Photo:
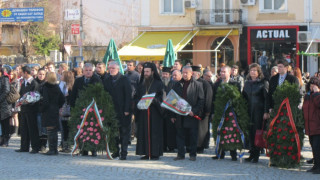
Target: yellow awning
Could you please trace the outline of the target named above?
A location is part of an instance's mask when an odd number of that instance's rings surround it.
[[[132,60],[130,59],[141,61],[158,61],[163,60],[165,53],[167,42],[170,38],[172,41],[175,52],[183,49],[189,42],[198,31],[171,31],[169,32],[144,32],[140,34],[129,44],[120,49],[118,52],[121,60]]]

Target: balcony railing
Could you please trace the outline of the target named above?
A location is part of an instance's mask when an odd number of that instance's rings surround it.
[[[242,10],[240,9],[206,9],[202,10],[197,10],[196,13],[196,25],[200,26],[221,25],[238,24],[242,24]]]

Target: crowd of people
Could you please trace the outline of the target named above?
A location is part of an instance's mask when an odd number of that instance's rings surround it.
[[[269,70],[255,63],[249,65],[247,76],[240,75],[238,65],[231,66],[221,65],[217,75],[213,74],[209,68],[204,69],[200,66],[182,65],[181,61],[176,60],[173,67],[162,67],[150,62],[136,64],[135,60],[127,62],[127,70],[124,75],[120,73],[120,66],[116,61],[110,60],[107,65],[101,62],[96,64],[86,63],[72,70],[68,70],[67,64],[61,64],[56,72],[53,62],[47,64],[42,68],[19,65],[15,70],[9,71],[2,67],[0,69],[0,106],[1,128],[1,146],[5,147],[9,145],[10,136],[15,133],[21,136],[21,147],[15,151],[35,153],[43,152],[47,155],[58,155],[58,131],[61,131],[61,152],[70,152],[70,148],[68,143],[69,133],[68,121],[70,116],[62,116],[60,109],[64,106],[74,107],[80,91],[89,84],[101,83],[106,91],[111,95],[113,101],[119,128],[119,136],[116,140],[118,149],[111,156],[125,161],[132,134],[137,138],[136,155],[142,155],[141,159],[148,159],[157,160],[166,152],[177,152],[176,161],[185,159],[185,153],[189,153],[189,160],[196,161],[197,153],[203,153],[205,149],[209,148],[210,136],[210,124],[215,114],[214,104],[218,88],[225,83],[236,86],[247,102],[250,127],[248,141],[249,157],[244,161],[257,163],[262,149],[254,145],[255,130],[262,128],[263,121],[270,120],[270,114],[274,109],[273,94],[278,86],[282,85],[286,81],[300,85],[301,99],[300,108],[304,111],[305,127],[305,133],[309,136],[314,158],[308,162],[314,164],[310,172],[320,173],[320,95],[319,91],[320,85],[318,74],[310,78],[308,72],[302,77],[301,70],[297,67],[290,69],[287,60],[279,59],[276,65]],[[192,109],[188,116],[179,115],[162,108],[161,104],[171,89],[191,105]],[[37,103],[18,106],[7,102],[6,97],[13,87],[22,95],[28,92],[35,91],[40,92],[42,99]],[[156,94],[148,110],[140,110],[136,106],[142,96],[152,93]],[[221,149],[219,157],[215,156],[211,159],[224,159],[226,153]],[[230,151],[231,159],[237,162],[237,151]],[[81,155],[88,155],[87,151],[81,151]],[[268,78],[263,74],[267,72],[271,76]],[[92,156],[96,156],[97,152],[91,151]],[[195,116],[202,118],[200,122]],[[45,151],[48,143],[49,151]]]

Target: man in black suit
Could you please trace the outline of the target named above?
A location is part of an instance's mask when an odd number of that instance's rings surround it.
[[[278,60],[278,65],[277,63],[278,70],[278,74],[272,77],[271,78],[269,84],[269,95],[270,108],[270,112],[271,112],[274,106],[274,101],[272,97],[273,93],[275,92],[276,88],[284,83],[284,81],[287,81],[292,84],[294,83],[299,84],[299,82],[297,78],[296,77],[289,74],[288,73],[288,68],[289,64],[286,60],[282,59],[280,60]]]
[[[70,105],[72,109],[75,105],[76,100],[79,96],[79,92],[84,89],[84,87],[88,86],[88,84],[102,83],[101,79],[93,72],[93,65],[90,63],[85,63],[83,69],[83,76],[79,78],[76,79],[70,95]],[[88,155],[88,153],[87,151],[83,151],[80,153],[84,156]],[[92,156],[96,156],[97,155],[95,151],[92,151]]]
[[[76,100],[79,96],[79,91],[84,89],[88,84],[102,83],[101,79],[95,74],[93,72],[93,65],[90,63],[85,63],[84,67],[83,68],[83,76],[79,78],[76,79],[70,95],[70,103],[71,107],[74,107],[75,105]]]
[[[38,132],[37,119],[37,108],[36,104],[27,104],[21,106],[21,115],[20,124],[21,138],[21,142],[20,149],[16,150],[16,152],[29,152],[30,141],[31,141],[32,152],[31,150],[30,153],[34,154],[39,152],[40,148],[40,141]],[[29,92],[36,91],[37,91],[39,87],[38,83],[34,79],[31,74],[31,68],[25,65],[22,69],[23,77],[24,79],[21,85],[20,93],[20,97]]]
[[[117,62],[114,61],[110,63],[108,67],[110,75],[103,81],[104,88],[111,96],[114,104],[114,108],[116,113],[116,119],[118,120],[119,130],[119,137],[116,138],[117,147],[117,151],[112,154],[113,158],[119,157],[120,151],[119,144],[121,144],[121,153],[120,160],[126,160],[127,155],[128,143],[130,139],[131,121],[131,114],[130,116],[131,108],[131,104],[132,96],[131,98],[132,92],[131,85],[127,77],[121,74],[119,71],[120,68]]]
[[[220,72],[220,79],[219,79],[214,83],[213,90],[213,102],[212,106],[214,106],[215,99],[216,97],[217,91],[219,86],[223,83],[228,83],[228,84],[236,86],[241,93],[241,88],[240,83],[237,82],[232,80],[230,77],[231,73],[231,68],[228,66],[223,66],[225,67],[221,67]],[[230,154],[232,158],[232,161],[236,161],[237,159],[236,154],[237,156],[236,150],[232,150],[231,152],[230,150]],[[222,152],[221,153],[220,159],[224,159],[225,154],[224,150],[218,150]],[[217,155],[211,158],[214,159],[218,159]],[[214,115],[214,107],[213,108],[213,114],[212,118]],[[222,106],[224,106],[223,104]]]

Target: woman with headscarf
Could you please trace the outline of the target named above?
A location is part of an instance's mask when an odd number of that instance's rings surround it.
[[[164,87],[159,75],[155,64],[151,63],[144,63],[142,72],[140,80],[135,97],[135,105],[144,95],[149,94],[156,93],[156,95],[148,109],[150,110],[137,110],[137,118],[136,118],[138,125],[136,152],[137,155],[145,155],[140,159],[147,159],[158,160],[159,156],[163,156],[163,121],[161,113],[161,109],[160,105],[162,101]]]

